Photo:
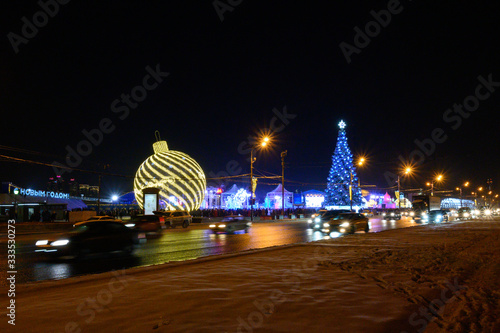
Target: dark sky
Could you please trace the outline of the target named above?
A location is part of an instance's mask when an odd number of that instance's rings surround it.
[[[265,172],[281,174],[280,152],[287,149],[286,178],[297,182],[286,186],[292,190],[323,189],[329,169],[341,119],[346,120],[349,145],[355,155],[368,155],[370,163],[359,172],[362,183],[388,187],[384,172],[398,170],[400,153],[405,159],[416,149],[415,140],[430,140],[433,130],[441,128],[447,137],[445,142],[437,143],[419,166],[411,186],[421,186],[437,172],[445,172],[444,188],[453,188],[466,179],[483,186],[490,177],[496,183],[500,179],[498,142],[500,87],[480,88],[481,96],[490,93],[466,119],[449,112],[447,123],[443,118],[454,104],[473,103],[479,76],[500,83],[499,4],[494,1],[401,1],[388,23],[347,61],[339,45],[344,42],[355,46],[355,26],[364,31],[367,23],[374,20],[371,11],[387,10],[389,1],[244,1],[224,13],[222,22],[211,1],[72,1],[60,8],[37,33],[17,45],[17,54],[9,38],[9,32],[22,37],[23,17],[31,22],[41,8],[37,1],[12,1],[1,3],[1,89],[2,129],[1,154],[46,163],[65,162],[66,146],[74,148],[85,138],[81,131],[97,128],[102,119],[109,118],[114,127],[79,165],[79,169],[98,171],[108,164],[107,173],[133,176],[140,163],[153,153],[154,131],[159,130],[171,149],[185,152],[198,161],[208,177],[225,172],[230,160],[245,173],[249,172],[248,155],[241,154],[238,148],[249,136],[269,127],[276,115],[273,109],[289,113],[288,123],[275,136],[274,152],[259,154],[255,169]],[[44,188],[47,178],[55,174],[50,167],[1,160],[1,179],[27,187]],[[170,74],[127,115],[112,110],[112,102],[142,84],[148,66]],[[132,178],[104,176],[104,186],[109,191],[131,190]],[[74,171],[65,177],[96,184],[97,175]],[[29,151],[11,150],[7,146]]]

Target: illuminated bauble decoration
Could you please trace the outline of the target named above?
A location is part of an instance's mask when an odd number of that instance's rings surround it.
[[[142,163],[136,173],[134,183],[134,189],[136,200],[140,207],[143,208],[143,195],[142,190],[145,188],[156,188],[160,190],[159,193],[160,208],[171,210],[185,210],[190,211],[198,209],[203,201],[206,188],[206,178],[204,172],[197,162],[188,155],[181,152],[169,150],[166,141],[159,141],[153,144],[154,153]]]

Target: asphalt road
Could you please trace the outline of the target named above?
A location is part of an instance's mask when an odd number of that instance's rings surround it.
[[[232,234],[220,234],[214,235],[208,228],[208,224],[192,225],[186,229],[179,228],[162,230],[161,234],[148,238],[148,242],[136,250],[132,256],[126,256],[120,253],[93,256],[82,261],[58,260],[50,259],[39,253],[34,253],[36,240],[49,238],[55,234],[16,235],[16,283],[22,283],[52,279],[62,279],[80,275],[91,274],[107,271],[139,266],[146,266],[165,263],[171,261],[182,261],[212,255],[232,253],[252,249],[281,245],[314,241],[322,239],[328,236],[318,231],[313,231],[307,227],[307,219],[291,221],[254,223],[247,234],[242,231]],[[407,218],[397,221],[384,221],[379,218],[370,218],[371,232],[414,226],[418,224]],[[7,239],[3,237],[0,241],[2,252],[0,258],[3,267],[7,261]],[[0,274],[1,284],[5,285],[7,269],[1,269]]]

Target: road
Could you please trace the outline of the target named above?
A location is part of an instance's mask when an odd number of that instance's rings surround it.
[[[328,236],[318,231],[313,231],[307,227],[307,219],[291,221],[254,223],[247,234],[242,231],[232,234],[220,234],[214,235],[208,228],[208,224],[191,225],[188,229],[164,229],[160,235],[148,238],[147,242],[134,252],[134,256],[125,256],[120,253],[115,253],[90,257],[82,261],[51,260],[38,253],[34,253],[36,240],[45,239],[55,234],[16,235],[16,255],[17,283],[22,283],[52,279],[62,279],[80,275],[90,274],[126,268],[160,264],[172,261],[182,261],[206,256],[231,253],[252,249],[320,240]],[[398,221],[384,221],[379,218],[370,218],[371,232],[414,226],[418,225],[406,217]],[[7,261],[6,238],[1,241],[3,251],[0,257],[3,263]],[[1,270],[0,277],[3,285],[6,280],[6,270]]]

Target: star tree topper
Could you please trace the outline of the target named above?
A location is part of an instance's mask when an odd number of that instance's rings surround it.
[[[340,129],[344,129],[346,127],[346,123],[342,120],[341,120],[338,125]]]

